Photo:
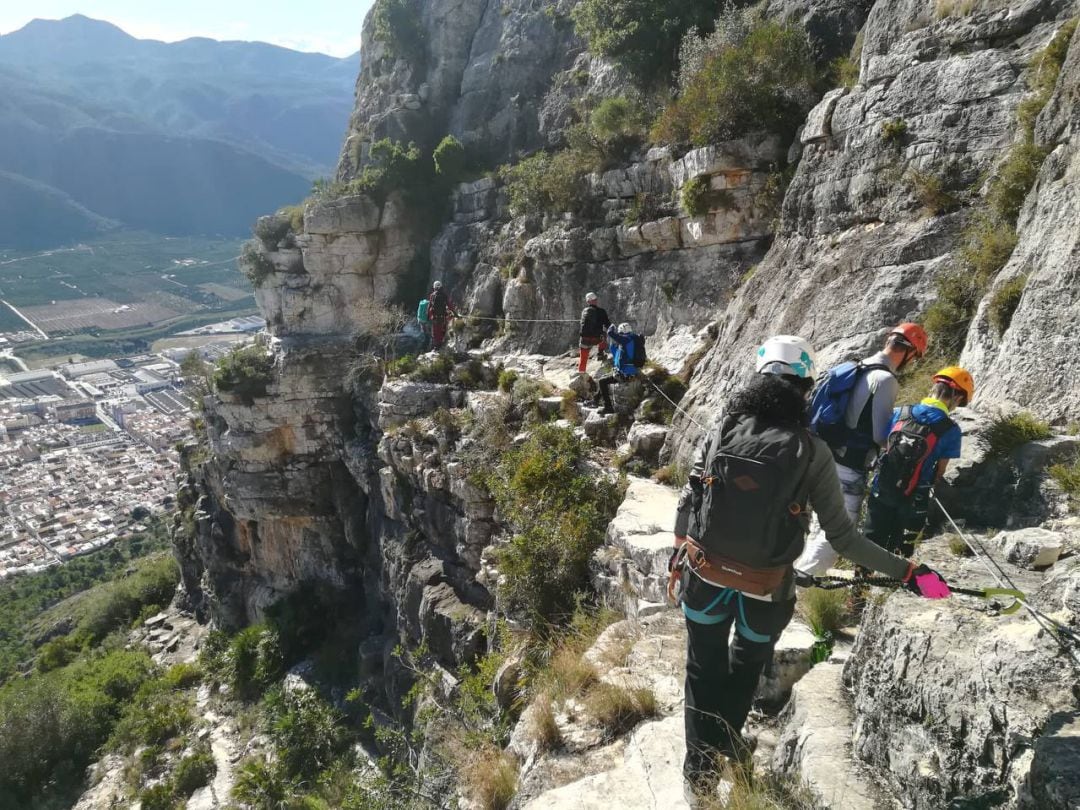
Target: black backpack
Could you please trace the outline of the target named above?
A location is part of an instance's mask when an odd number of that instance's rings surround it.
[[[881,497],[892,503],[904,503],[916,494],[924,465],[938,442],[955,424],[950,418],[942,419],[930,424],[923,424],[913,419],[911,406],[905,406],[901,410],[898,418],[889,435],[884,453],[878,460],[879,468],[876,483],[876,490]]]
[[[447,294],[441,289],[433,291],[429,297],[429,316],[443,317],[447,314],[448,308],[448,303]]]
[[[645,345],[645,337],[634,332],[632,345],[634,350],[632,355],[627,354],[629,362],[640,370],[642,369],[647,361],[647,355]]]
[[[734,414],[725,418],[707,453],[707,463],[701,480],[690,479],[695,495],[689,534],[711,555],[727,558],[757,570],[791,564],[801,553],[809,526],[808,499],[808,473],[813,459],[813,442],[806,429],[765,425],[749,415]]]

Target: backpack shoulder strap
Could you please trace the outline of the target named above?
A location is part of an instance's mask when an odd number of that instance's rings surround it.
[[[800,506],[805,505],[809,497],[810,483],[810,474],[814,463],[815,453],[815,442],[809,432],[805,429],[799,429],[798,434],[800,443],[806,450],[807,461],[801,477],[795,489],[795,499]]]
[[[933,433],[939,440],[942,437],[954,427],[956,423],[951,418],[947,417],[931,424],[930,426]]]
[[[857,370],[860,376],[865,373],[870,371],[877,370],[885,371],[894,377],[896,376],[895,372],[886,364],[878,363],[864,363],[860,361],[857,365]]]

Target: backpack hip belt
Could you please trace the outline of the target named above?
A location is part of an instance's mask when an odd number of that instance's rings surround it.
[[[669,599],[675,602],[675,586],[681,575],[681,570],[685,567],[704,581],[717,587],[729,588],[755,596],[769,596],[780,588],[791,569],[790,565],[765,568],[755,568],[723,556],[711,555],[693,540],[688,538],[677,551],[672,563],[668,586]]]

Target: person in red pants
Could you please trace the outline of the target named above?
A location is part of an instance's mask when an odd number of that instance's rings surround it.
[[[445,340],[447,326],[449,319],[456,316],[452,301],[444,289],[441,281],[436,280],[433,284],[431,292],[428,297],[429,304],[427,314],[431,324],[432,338],[432,349],[437,350],[441,348]]]
[[[593,346],[597,347],[597,359],[602,359],[607,348],[606,331],[612,325],[607,312],[598,305],[598,296],[593,292],[589,292],[586,297],[586,306],[583,310],[581,315],[579,335],[579,362],[578,369],[579,373],[585,373],[587,364],[589,351]]]

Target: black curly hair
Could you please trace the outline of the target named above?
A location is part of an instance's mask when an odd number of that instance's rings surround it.
[[[786,375],[764,374],[756,374],[747,385],[734,395],[728,405],[728,411],[752,415],[770,423],[806,427],[809,423],[809,415],[806,396],[813,384],[813,380]]]

